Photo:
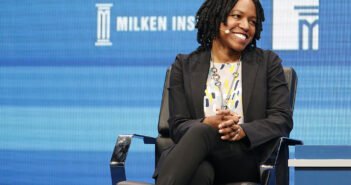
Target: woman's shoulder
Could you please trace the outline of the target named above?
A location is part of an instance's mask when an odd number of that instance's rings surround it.
[[[210,52],[208,51],[201,51],[195,50],[190,53],[186,54],[180,53],[176,55],[176,58],[174,63],[178,63],[189,64],[198,61],[199,59],[208,58],[210,56]]]
[[[280,63],[282,61],[278,54],[271,50],[268,50],[260,48],[257,47],[247,52],[247,56],[244,58],[248,58],[248,60],[251,60],[255,61],[259,63],[271,64],[276,62]]]
[[[254,53],[254,54],[265,58],[266,57],[278,56],[278,54],[273,51],[268,49],[264,49],[257,47],[253,49],[251,49],[253,50],[248,52],[250,53]]]

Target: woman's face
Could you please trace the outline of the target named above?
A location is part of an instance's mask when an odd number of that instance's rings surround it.
[[[256,30],[256,9],[255,5],[252,0],[238,0],[238,1],[229,14],[227,18],[227,25],[221,23],[220,28],[218,40],[223,46],[236,51],[241,52],[251,43],[254,38]]]

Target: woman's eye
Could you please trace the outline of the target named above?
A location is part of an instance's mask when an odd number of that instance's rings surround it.
[[[236,19],[240,18],[240,15],[236,14],[232,14],[231,16]]]
[[[248,22],[250,22],[251,23],[249,24],[256,25],[257,22],[254,20]]]

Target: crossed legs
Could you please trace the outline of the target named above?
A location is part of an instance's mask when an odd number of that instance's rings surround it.
[[[256,182],[258,181],[258,167],[255,155],[251,152],[245,150],[246,146],[241,142],[230,142],[221,140],[217,130],[205,124],[201,124],[190,128],[187,132],[166,157],[160,169],[156,183],[158,185],[212,185],[216,180],[216,183],[234,182],[247,179]]]
[[[158,185],[187,185],[192,180],[192,176],[202,172],[207,173],[211,173],[212,168],[209,163],[202,163],[215,144],[215,139],[217,136],[217,131],[210,126],[203,124],[191,127],[187,132],[167,156],[167,157],[163,163],[159,172],[156,183]]]

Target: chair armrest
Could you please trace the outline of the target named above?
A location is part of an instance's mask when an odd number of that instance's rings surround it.
[[[261,181],[263,185],[267,185],[276,184],[276,170],[275,170],[278,163],[283,154],[283,150],[288,146],[301,145],[304,143],[300,140],[293,139],[285,137],[280,137],[275,142],[273,151],[272,151],[270,159],[274,160],[272,162],[268,162],[261,165],[260,164],[260,169]]]
[[[284,145],[285,144],[289,146],[299,145],[303,145],[303,141],[295,139],[285,137],[281,137],[280,140],[280,145]]]
[[[270,157],[266,160],[265,161],[263,165],[266,166],[275,166],[277,163],[281,155],[282,150],[287,146],[302,145],[303,145],[303,142],[300,140],[293,139],[285,137],[279,137],[281,138],[274,139],[271,146],[271,150],[267,150],[269,151],[268,155]]]
[[[284,146],[288,146],[303,145],[303,141],[295,139],[293,139],[285,137],[281,137],[280,139],[279,137],[279,145],[277,147],[276,154],[274,162],[274,165],[275,167],[279,159],[282,149]]]
[[[141,135],[136,134],[132,134],[130,135],[119,135],[116,142],[112,155],[110,162],[110,170],[111,174],[112,184],[113,185],[117,184],[118,182],[126,180],[125,167],[125,162],[127,158],[129,149],[133,139],[135,138],[138,139],[143,139],[144,144],[154,144],[156,143],[156,139],[152,137]]]

